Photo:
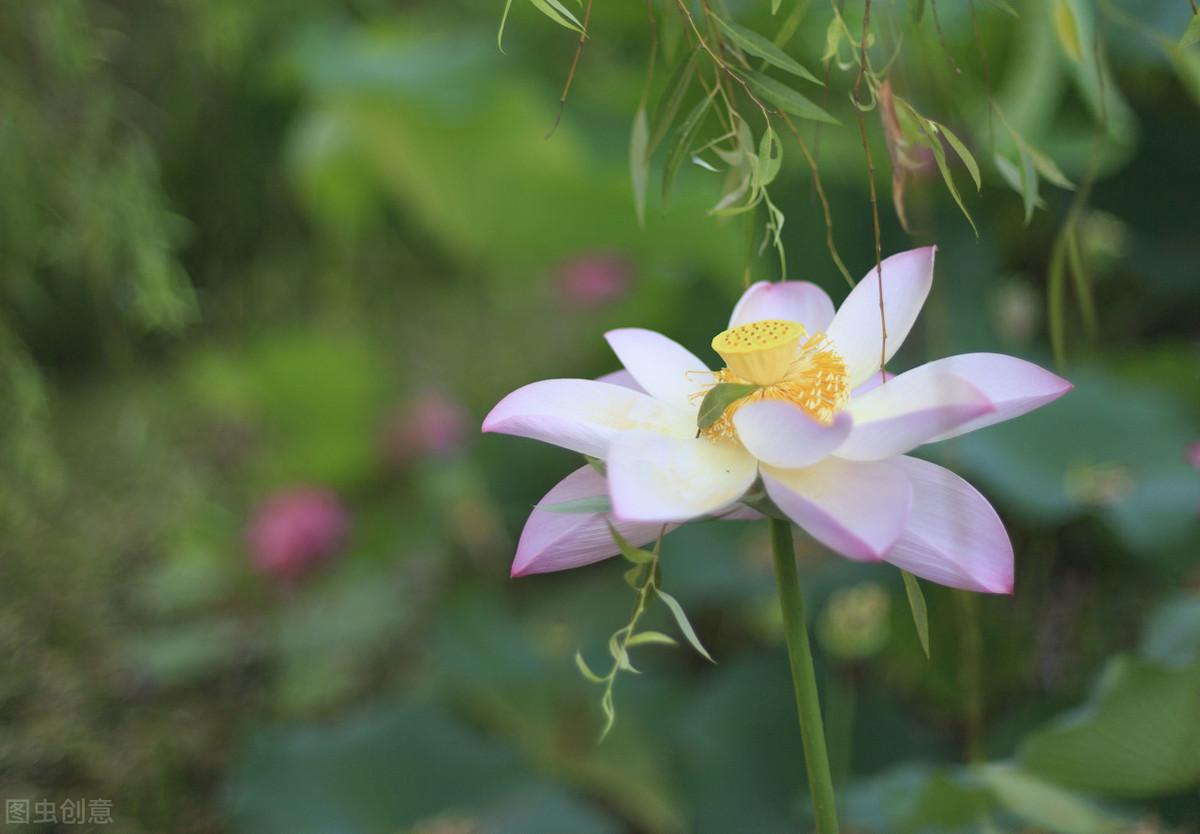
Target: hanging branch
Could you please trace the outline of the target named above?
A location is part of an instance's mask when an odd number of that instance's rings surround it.
[[[576,48],[562,92],[560,96],[558,109],[553,124],[544,138],[548,140],[553,135],[560,123],[564,112],[565,106],[582,53],[587,34],[592,6],[592,0],[586,0],[584,12],[583,23]]]

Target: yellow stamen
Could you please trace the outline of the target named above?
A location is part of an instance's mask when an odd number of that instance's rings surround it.
[[[728,366],[714,373],[714,383],[748,383],[760,386],[756,391],[730,405],[720,419],[703,431],[704,435],[713,438],[734,438],[736,434],[731,417],[745,403],[769,399],[785,400],[793,403],[821,422],[828,425],[849,400],[845,362],[822,333],[808,334],[803,326],[794,322],[771,320],[744,325],[725,331],[714,338],[712,345]]]

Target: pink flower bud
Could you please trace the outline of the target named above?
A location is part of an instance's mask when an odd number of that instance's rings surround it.
[[[1189,445],[1187,452],[1187,459],[1194,468],[1200,471],[1200,440]]]
[[[423,457],[442,458],[452,456],[463,449],[470,419],[464,407],[457,401],[437,391],[428,391],[419,395],[391,417],[384,426],[382,441],[384,455],[393,463],[402,465]]]
[[[582,307],[610,302],[618,298],[626,292],[632,279],[632,269],[627,259],[618,254],[597,252],[577,256],[559,266],[556,272],[556,284],[563,299],[569,307]]]
[[[255,567],[264,574],[278,578],[295,578],[311,570],[336,555],[344,541],[348,526],[348,514],[335,494],[326,489],[298,487],[273,494],[257,508],[247,533]]]

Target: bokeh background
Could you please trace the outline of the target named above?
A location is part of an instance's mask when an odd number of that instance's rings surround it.
[[[637,226],[629,178],[629,126],[644,83],[650,31],[643,3],[600,3],[561,126],[547,141],[576,38],[518,0],[498,52],[499,1],[9,0],[0,7],[0,786],[5,800],[111,799],[114,832],[581,834],[683,832],[755,834],[807,830],[803,767],[763,525],[724,523],[682,528],[664,541],[664,585],[684,603],[716,666],[683,649],[646,647],[616,686],[617,726],[601,745],[599,692],[575,671],[575,650],[601,667],[607,635],[626,621],[632,600],[617,559],[571,573],[509,580],[508,565],[528,509],[579,459],[532,442],[477,433],[486,410],[509,390],[540,377],[597,375],[617,369],[601,334],[615,325],[664,330],[704,356],[749,274],[777,278],[776,260],[747,248],[744,225],[707,217],[721,178],[686,164],[665,207],[653,183],[645,230]],[[1200,47],[1174,48],[1192,13],[1185,0],[1110,0],[1097,13],[1119,106],[1102,126],[1040,0],[1010,15],[997,3],[977,2],[978,42],[967,3],[943,3],[915,29],[902,3],[877,3],[878,26],[905,36],[895,84],[974,148],[985,169],[981,193],[954,167],[980,235],[976,238],[932,169],[917,173],[907,195],[913,235],[902,232],[891,209],[882,125],[870,113],[886,252],[937,241],[939,269],[928,307],[894,370],[946,353],[996,349],[1059,368],[1078,388],[1040,413],[930,450],[992,498],[1016,543],[1017,583],[1013,597],[969,596],[926,585],[933,656],[924,659],[896,570],[848,563],[802,541],[800,555],[847,832],[1200,831],[1200,358],[1199,335]],[[1099,326],[1089,333],[1074,291],[1047,317],[1049,258],[1074,195],[1044,183],[1032,223],[989,159],[981,43],[1004,111],[1078,183],[1098,131],[1108,134],[1105,161],[1078,228]],[[862,151],[838,72],[829,106],[846,125],[823,130],[818,153],[840,251],[857,277],[874,261]],[[785,211],[790,273],[844,297],[805,165],[789,143],[775,199]],[[789,49],[818,67],[830,10],[815,2]],[[773,32],[767,2],[727,2],[740,21]],[[1047,336],[1051,320],[1064,328],[1066,365],[1055,365]],[[84,831],[63,822],[10,826],[13,831]]]

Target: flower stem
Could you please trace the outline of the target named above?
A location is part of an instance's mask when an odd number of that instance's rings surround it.
[[[807,772],[818,834],[836,834],[839,830],[833,786],[808,635],[800,586],[796,569],[790,522],[769,518],[777,583],[784,624],[788,653],[800,724]]]

